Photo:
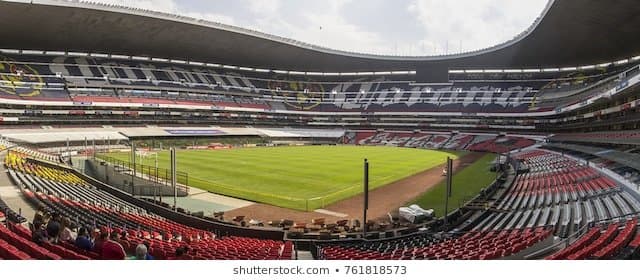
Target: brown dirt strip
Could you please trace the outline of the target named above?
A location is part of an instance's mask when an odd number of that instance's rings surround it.
[[[369,192],[369,202],[368,219],[377,219],[386,217],[387,213],[394,211],[410,202],[438,184],[445,178],[442,174],[444,164],[378,188]],[[310,223],[312,219],[321,218],[325,218],[326,223],[334,222],[338,220],[349,219],[358,219],[362,220],[362,214],[364,195],[361,194],[339,201],[324,208],[326,210],[349,215],[343,218],[312,212],[307,212],[289,209],[275,206],[257,203],[246,207],[239,208],[225,212],[225,219],[230,219],[236,216],[246,216],[245,220],[254,219],[266,222],[273,220],[288,219],[293,221]],[[454,174],[463,168],[474,162],[484,155],[481,153],[473,153],[471,152],[454,161]]]

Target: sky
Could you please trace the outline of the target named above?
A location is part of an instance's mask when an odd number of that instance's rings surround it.
[[[507,41],[526,30],[542,12],[548,0],[318,0],[314,1],[308,0],[92,0],[92,1],[146,9],[192,17],[241,27],[259,31],[333,49],[363,53],[387,55],[417,56],[451,54],[487,48]]]

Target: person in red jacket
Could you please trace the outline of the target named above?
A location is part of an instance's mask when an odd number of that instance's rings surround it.
[[[119,242],[120,239],[117,231],[112,231],[109,237],[109,239],[104,242],[102,246],[102,260],[123,260],[126,258],[126,254],[124,248]]]
[[[102,254],[102,248],[105,241],[107,241],[108,237],[109,236],[107,232],[97,232],[98,235],[95,238],[93,250],[101,256]]]

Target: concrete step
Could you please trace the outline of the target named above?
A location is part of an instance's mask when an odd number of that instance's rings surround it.
[[[310,251],[298,251],[298,260],[313,260],[313,257]],[[294,252],[293,257],[295,257],[295,253]]]

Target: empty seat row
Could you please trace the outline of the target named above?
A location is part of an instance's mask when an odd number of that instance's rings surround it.
[[[590,229],[576,241],[565,248],[545,258],[551,260],[568,259],[572,260],[583,259],[609,259],[626,246],[635,246],[632,241],[636,235],[638,223],[637,218],[633,218],[620,223],[612,223],[607,226],[604,224],[593,227]],[[604,229],[600,226],[606,226]]]
[[[515,254],[551,236],[552,230],[543,228],[527,228],[520,230],[485,231],[473,231],[465,233],[458,237],[444,239],[439,241],[429,234],[422,234],[412,237],[406,237],[397,240],[365,242],[350,244],[328,245],[320,248],[319,256],[323,259],[333,260],[337,259],[344,260],[385,260],[418,259],[497,259]]]

